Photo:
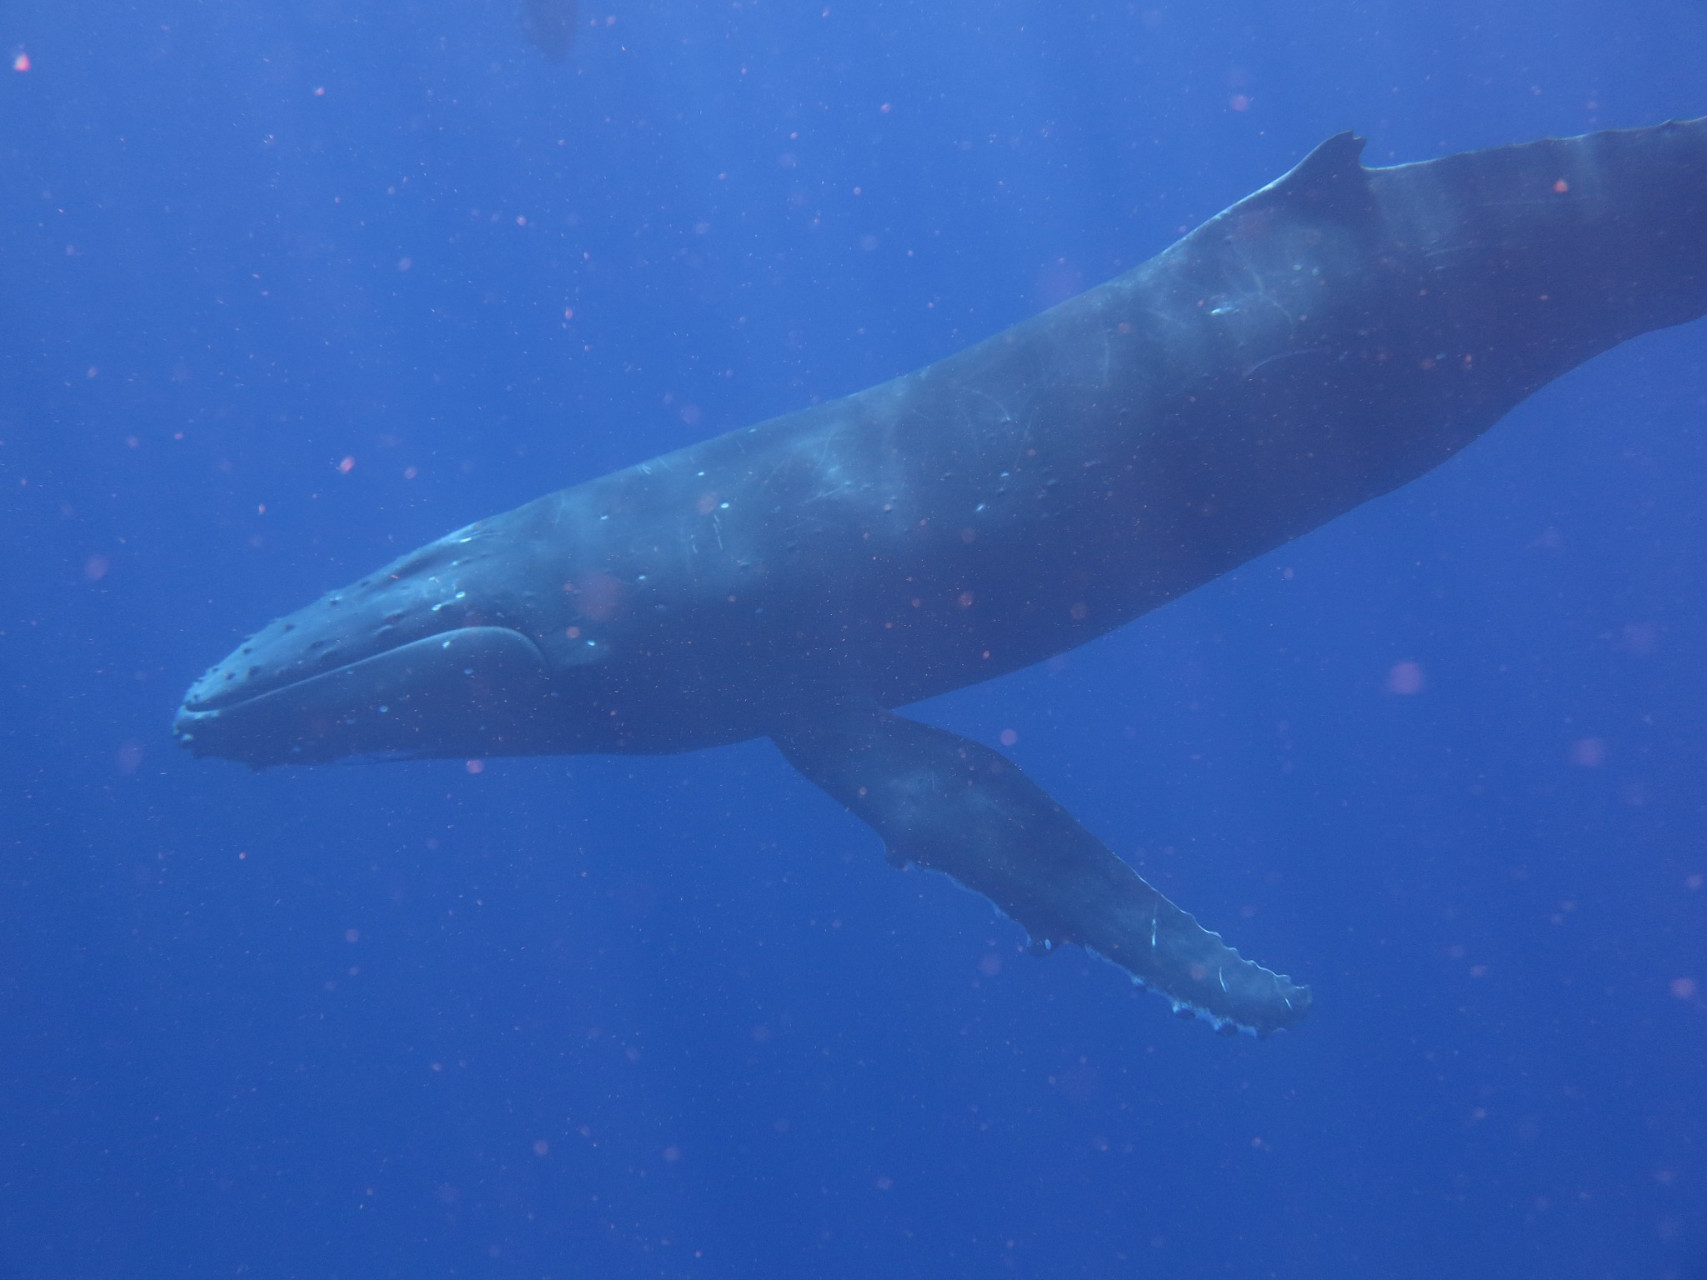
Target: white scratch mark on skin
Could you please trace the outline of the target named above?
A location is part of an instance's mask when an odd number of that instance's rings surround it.
[[[995,407],[1000,416],[999,421],[1004,424],[1012,424],[1015,419],[1005,403],[994,395],[975,387],[968,387],[964,389],[966,393],[988,402]],[[960,415],[963,422],[969,426],[977,426],[963,408]]]
[[[1145,306],[1140,309],[1140,313],[1161,322],[1166,326],[1179,331],[1189,331],[1190,325],[1178,316],[1153,307]]]

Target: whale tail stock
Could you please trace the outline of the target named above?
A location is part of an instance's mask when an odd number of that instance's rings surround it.
[[[1202,1017],[1222,1030],[1265,1035],[1298,1023],[1310,1007],[1310,990],[1247,960],[1148,884],[1004,756],[968,739],[877,709],[851,711],[774,738],[789,763],[881,834],[891,863],[939,870],[987,898],[1031,933],[1034,951],[1074,942],[1124,968],[1135,981],[1171,999],[1177,1012]]]
[[[1420,254],[1428,265],[1426,285],[1449,293],[1438,318],[1448,330],[1481,336],[1487,354],[1518,398],[1597,354],[1642,333],[1694,320],[1707,311],[1707,118],[1535,141],[1368,171],[1373,192],[1396,242]]]

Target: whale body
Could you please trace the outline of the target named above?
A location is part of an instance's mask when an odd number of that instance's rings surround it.
[[[666,753],[770,736],[793,765],[879,832],[892,860],[946,871],[1025,926],[1039,951],[1078,942],[1215,1026],[1263,1034],[1295,1024],[1310,1007],[1310,990],[1248,960],[1157,892],[997,751],[895,714],[895,708],[1033,664],[1103,634],[1425,472],[1457,453],[1537,388],[1621,341],[1707,312],[1707,121],[1496,148],[1389,168],[1364,168],[1361,139],[1345,133],[1136,269],[935,364],[836,401],[804,409],[560,491],[448,535],[266,627],[202,677],[185,696],[174,731],[188,749],[261,767],[355,756],[456,757],[589,752]]]

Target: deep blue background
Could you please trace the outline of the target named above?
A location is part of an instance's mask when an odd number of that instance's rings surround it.
[[[264,774],[178,756],[166,731],[181,688],[246,631],[445,529],[610,468],[918,366],[1139,261],[1344,127],[1370,134],[1371,163],[1707,111],[1707,10],[1696,4],[1101,4],[1077,0],[588,3],[570,62],[552,67],[523,41],[510,1],[13,0],[0,18],[0,1274],[19,1277],[1123,1276],[1694,1277],[1707,1250],[1707,1013],[1707,777],[1707,327],[1647,336],[1552,386],[1441,471],[1080,652],[921,709],[932,721],[996,741],[1161,887],[1256,957],[1314,983],[1318,1008],[1299,1032],[1262,1043],[1213,1037],[1078,951],[1033,961],[1017,928],[944,880],[886,869],[875,839],[758,744],[683,758],[351,766]],[[1420,693],[1388,692],[1398,661],[1421,664]]]

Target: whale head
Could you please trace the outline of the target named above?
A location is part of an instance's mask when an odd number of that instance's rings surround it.
[[[267,626],[206,672],[187,692],[174,721],[174,736],[194,754],[239,760],[258,768],[287,763],[312,763],[352,756],[437,757],[564,752],[585,748],[574,709],[575,670],[597,659],[596,646],[563,644],[559,602],[547,588],[552,576],[528,545],[483,522],[452,533]]]

